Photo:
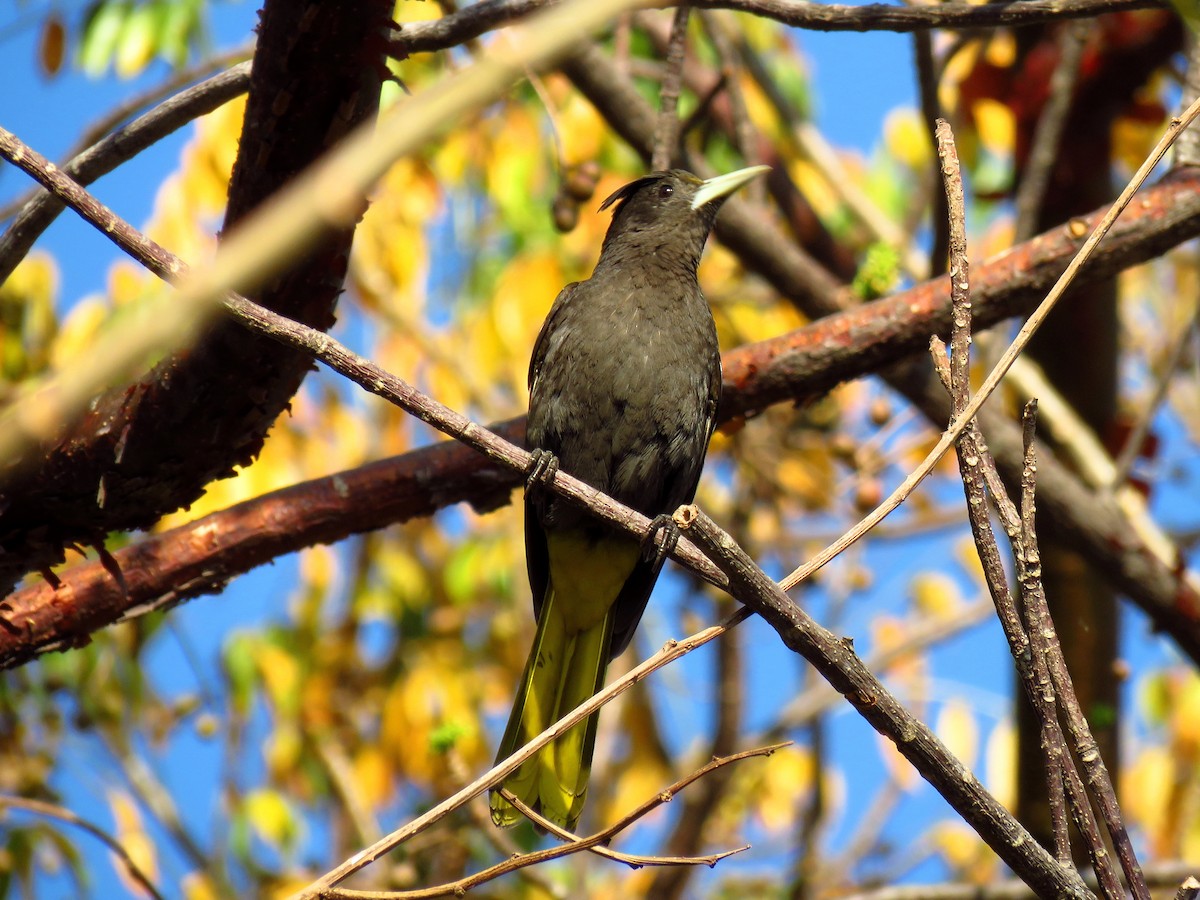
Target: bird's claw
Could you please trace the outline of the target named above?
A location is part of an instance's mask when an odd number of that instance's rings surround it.
[[[680,532],[678,526],[671,515],[661,514],[652,519],[642,543],[642,553],[644,558],[652,564],[653,570],[657,572],[678,545],[680,538]]]
[[[559,468],[558,458],[551,451],[539,448],[531,451],[529,464],[526,470],[525,477],[526,491],[532,491],[546,488],[552,483]]]

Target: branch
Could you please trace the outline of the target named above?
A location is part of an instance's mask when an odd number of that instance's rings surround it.
[[[0,588],[9,589],[21,573],[59,561],[66,541],[99,542],[107,530],[146,527],[165,512],[193,499],[205,484],[254,458],[269,425],[289,400],[312,362],[306,354],[270,345],[227,322],[189,352],[169,362],[137,386],[109,391],[43,461],[40,471],[5,486],[5,504],[0,515]],[[543,65],[636,0],[577,1],[543,14],[518,43],[444,79],[438,86],[397,105],[374,127],[365,127],[242,223],[221,246],[214,264],[193,274],[170,303],[170,312],[158,312],[147,327],[203,307],[235,289],[251,290],[275,276],[265,296],[286,301],[291,316],[324,328],[332,321],[332,304],[341,284],[351,235],[368,189],[393,161],[502,94],[529,69]],[[273,178],[291,178],[312,158],[296,159],[301,149],[290,129],[278,127],[277,117],[249,108],[242,155],[260,138],[284,159],[266,155]],[[16,446],[31,442],[26,422],[70,421],[55,402],[56,378],[40,396],[13,404],[0,431],[0,457],[7,465]],[[330,142],[364,117],[364,94],[337,101],[335,123],[326,122],[320,138]],[[342,5],[332,13],[331,29],[374,28],[385,15],[377,9],[351,10]],[[250,162],[235,170],[230,190],[230,221],[244,214],[250,189],[241,183],[258,176]],[[266,79],[278,65],[286,72],[295,59],[272,61],[262,46],[269,35],[266,15],[253,77]],[[313,42],[322,46],[322,29],[307,20],[300,41],[291,32],[277,35],[293,55]],[[262,101],[282,108],[307,107],[313,99],[296,85]],[[352,69],[353,84],[360,93],[367,82],[361,52],[341,49],[338,64]],[[322,80],[319,97],[328,97],[329,68],[324,60],[309,66],[305,76]],[[76,379],[74,402],[82,403],[96,387]],[[267,7],[303,13],[287,0],[271,0]],[[295,259],[308,253],[307,262],[297,268]]]
[[[132,122],[119,128],[79,153],[61,167],[65,174],[82,185],[88,185],[180,128],[246,92],[250,79],[250,62],[235,66],[173,96]],[[22,206],[13,222],[0,239],[0,283],[8,277],[66,205],[47,190],[35,190]]]
[[[714,759],[650,798],[612,825],[587,837],[580,837],[564,830],[535,811],[506,789],[500,791],[503,796],[539,827],[553,834],[565,843],[539,851],[517,854],[504,861],[473,875],[430,888],[401,891],[367,891],[327,888],[314,895],[324,900],[424,900],[446,896],[461,896],[472,889],[513,871],[584,851],[590,851],[606,858],[626,864],[635,869],[647,866],[686,866],[705,865],[711,868],[719,861],[748,849],[750,845],[701,857],[675,857],[632,855],[610,850],[607,845],[613,838],[655,809],[668,802],[685,787],[711,773],[732,763],[758,756],[769,756],[791,742],[783,742]]]
[[[437,822],[466,802],[503,780],[540,749],[654,671],[687,654],[725,633],[750,615],[750,610],[741,609],[718,625],[712,626],[681,641],[670,641],[658,652],[592,697],[477,779],[421,816],[345,861],[295,895],[294,900],[321,897],[325,891]],[[555,485],[562,476],[559,472],[555,477]]]
[[[482,460],[467,448],[446,443],[262,496],[118,551],[114,556],[127,579],[128,593],[96,562],[64,571],[61,590],[43,582],[12,595],[0,609],[4,619],[21,626],[0,631],[0,665],[15,665],[42,651],[70,646],[129,612],[164,607],[199,594],[220,590],[229,578],[290,551],[433,512],[451,503],[467,501],[484,510],[504,504],[519,480],[515,470]],[[722,421],[772,403],[812,397],[849,375],[869,372],[884,359],[894,361],[949,325],[945,278],[825,319],[791,333],[726,353]],[[1050,517],[1068,526],[1077,547],[1119,582],[1121,587],[1194,657],[1200,660],[1200,625],[1191,611],[1200,601],[1170,556],[1151,554],[1117,508],[1095,496],[1051,456],[1043,455],[1041,466],[1042,503]],[[1123,213],[1082,278],[1105,277],[1121,265],[1143,260],[1200,229],[1200,173],[1191,170],[1146,191],[1141,201]],[[996,321],[1043,288],[1076,249],[1079,230],[1101,218],[1099,211],[976,267],[973,300],[976,322]],[[1001,462],[1020,471],[1020,434],[1011,424],[985,410],[980,416]],[[42,176],[87,214],[61,173],[42,172]],[[522,442],[520,421],[498,426],[509,441]],[[324,335],[310,332],[306,340],[310,352],[329,346]],[[923,382],[906,385],[911,396],[923,401]],[[746,244],[739,233],[726,231],[727,242]],[[368,367],[360,371],[369,382],[381,373]],[[778,278],[786,278],[786,264],[772,268]]]
[[[182,355],[170,356],[132,385],[125,380],[95,398],[109,383],[87,385],[68,379],[87,406],[83,417],[65,416],[54,391],[65,383],[53,378],[32,403],[17,401],[3,429],[4,501],[0,515],[0,592],[6,592],[22,573],[60,561],[66,542],[99,543],[108,531],[147,527],[165,513],[195,500],[207,484],[255,458],[270,425],[288,403],[312,363],[304,354],[275,346],[228,324],[214,328]],[[321,3],[268,0],[262,15],[247,111],[230,189],[226,225],[229,229],[353,127],[375,117],[381,68],[371,66],[368,42],[392,8],[381,0],[360,0],[334,8]],[[344,275],[354,218],[326,231],[299,263],[295,252],[286,257],[288,271],[260,294],[260,301],[295,318],[327,327]],[[28,433],[14,422],[29,421],[29,415],[60,428],[38,451],[39,460],[15,481],[9,468],[16,444],[27,445]],[[168,342],[147,357],[132,340],[123,360],[121,342],[109,334],[102,345],[110,373],[145,370],[145,361],[177,348]],[[163,320],[201,318],[205,304],[187,292],[138,322],[137,329],[163,334]]]
[[[1035,895],[1026,884],[1009,880],[986,884],[954,884],[899,886],[886,886],[843,896],[842,900],[1034,900]],[[1159,889],[1175,888],[1185,881],[1195,882],[1195,887],[1200,888],[1200,882],[1190,875],[1198,869],[1194,863],[1161,863],[1147,869],[1147,877],[1152,886]],[[1085,879],[1089,886],[1095,884],[1095,877],[1087,872]],[[1185,900],[1195,900],[1193,895]]]
[[[866,668],[853,651],[851,640],[839,638],[819,625],[773,581],[761,571],[736,543],[695,506],[683,507],[676,515],[676,522],[728,577],[730,594],[767,620],[787,647],[807,659],[879,733],[892,740],[898,750],[984,840],[1027,883],[1044,896],[1086,898],[1091,896],[1076,872],[1059,865],[952,754],[922,722],[910,714]]]
[[[835,384],[843,347],[854,346],[862,368],[873,372],[923,347],[930,333],[945,333],[949,327],[946,278],[938,279],[880,301],[843,311],[840,289],[773,225],[769,215],[735,198],[725,205],[715,233],[746,265],[813,317],[828,316],[825,322],[741,350],[734,359],[726,358],[725,417],[752,413],[777,400],[806,398],[808,385],[824,390]],[[1181,565],[1182,556],[1168,541],[1148,543],[1121,510],[1105,496],[1084,487],[1075,475],[1049,455],[1043,455],[1040,482],[1042,505],[1057,534],[1108,576],[1194,659],[1200,662],[1200,591],[1196,577]],[[1200,230],[1200,173],[1193,169],[1174,172],[1123,213],[1076,285],[1109,278],[1140,255],[1143,262]],[[978,270],[973,300],[977,325],[984,327],[1040,301],[1078,249],[1080,240],[1107,212],[1100,209],[995,257]],[[643,154],[653,135],[653,114],[630,81],[598,49],[584,48],[562,66],[566,73],[620,134]],[[885,377],[933,422],[945,422],[949,412],[945,393],[925,368],[893,367]],[[979,415],[1001,467],[1019,480],[1022,456],[1019,428],[985,409]]]
[[[1015,199],[1016,223],[1015,228],[1016,240],[1025,241],[1037,232],[1037,223],[1054,168],[1058,161],[1061,139],[1066,127],[1085,46],[1090,29],[1087,22],[1079,22],[1061,31],[1058,37],[1059,59],[1047,87],[1048,97],[1042,109],[1033,133],[1031,146]]]
[[[681,2],[676,8],[665,60],[665,70],[660,89],[660,106],[657,129],[651,165],[652,170],[661,171],[669,168],[680,136],[678,113],[678,105],[687,45],[687,29],[692,6],[686,2]]]
[[[1022,595],[1035,609],[1034,598],[1042,596],[1041,572],[1033,523],[1033,492],[1036,467],[1032,454],[1034,402],[1026,410],[1022,511],[1019,527],[1014,520],[1013,504],[1008,500],[974,418],[957,440],[959,467],[972,533],[985,577],[1023,687],[1039,717],[1055,841],[1055,856],[1061,865],[1071,865],[1063,787],[1105,897],[1114,900],[1124,894],[1104,845],[1081,779],[1067,753],[1066,743],[1057,718],[1055,696],[1047,662],[1054,639],[1048,611],[1042,605],[1043,620],[1021,615],[1007,577],[987,511],[987,496],[990,489],[1008,526],[1021,575]],[[934,360],[950,395],[953,420],[967,417],[970,407],[969,363],[971,336],[971,303],[962,180],[949,123],[939,120],[936,130],[949,216],[949,267],[953,321],[949,360],[940,339],[934,338]],[[1129,849],[1132,866],[1126,871],[1138,900],[1149,900],[1141,873]]]
[[[987,5],[948,2],[934,7],[869,4],[864,6],[811,3],[798,0],[704,0],[691,4],[697,8],[736,10],[762,16],[793,27],[822,31],[883,31],[906,32],[931,29],[980,29],[1035,24],[1070,18],[1085,18],[1121,10],[1163,7],[1157,0],[1025,0]],[[392,53],[399,58],[418,52],[429,52],[459,45],[553,4],[551,0],[483,0],[464,9],[432,21],[407,24],[391,36]],[[654,0],[643,5],[662,9],[677,5],[669,0]]]

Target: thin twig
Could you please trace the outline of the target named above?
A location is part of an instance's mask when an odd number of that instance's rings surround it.
[[[1164,356],[1153,392],[1146,402],[1137,404],[1138,416],[1113,464],[1111,480],[1106,487],[1109,491],[1116,492],[1125,484],[1139,455],[1155,416],[1165,399],[1176,371],[1179,367],[1195,333],[1196,323],[1195,311],[1200,311],[1200,306],[1194,298],[1193,303],[1196,308],[1179,330]]]
[[[1047,764],[1048,804],[1055,844],[1055,856],[1065,865],[1071,861],[1070,837],[1064,801],[1064,778],[1069,777],[1065,767],[1073,767],[1073,762],[1067,757],[1065,743],[1057,718],[1057,699],[1049,671],[1047,637],[1029,596],[1033,592],[1042,590],[1039,546],[1034,528],[1036,472],[1034,441],[1037,400],[1029,400],[1023,412],[1023,431],[1025,452],[1021,483],[1020,528],[1014,546],[1022,592],[1022,621],[1030,641],[1032,667],[1035,677],[1034,683],[1028,686],[1030,700],[1038,715],[1041,727],[1041,743]]]
[[[1186,28],[1185,32],[1187,59],[1187,66],[1181,99],[1181,109],[1200,97],[1200,36],[1192,28]],[[1200,165],[1200,128],[1190,128],[1183,134],[1177,144],[1174,162],[1175,167]]]
[[[791,650],[803,656],[840,692],[874,729],[892,741],[898,750],[972,828],[1025,881],[1045,896],[1085,898],[1091,896],[1076,872],[1059,865],[982,785],[921,720],[912,715],[866,667],[854,652],[851,641],[839,638],[818,624],[750,559],[731,537],[694,505],[677,510],[675,521],[728,576],[730,594],[762,616]]]
[[[1015,242],[1024,241],[1036,234],[1038,218],[1050,179],[1058,159],[1060,144],[1070,110],[1084,48],[1092,26],[1087,22],[1076,22],[1062,29],[1058,38],[1059,61],[1049,81],[1048,98],[1040,114],[1033,134],[1032,143],[1015,200],[1016,219]]]
[[[1104,896],[1116,900],[1122,895],[1120,883],[1102,840],[1081,779],[1067,755],[1065,740],[1057,718],[1054,690],[1046,661],[1052,632],[1043,621],[1021,616],[1010,588],[987,512],[983,460],[988,454],[973,422],[959,438],[959,464],[971,527],[985,576],[1023,686],[1040,720],[1043,747],[1047,756],[1047,775],[1055,833],[1056,858],[1064,866],[1071,864],[1064,809],[1064,793],[1070,801],[1070,809],[1095,868]],[[951,295],[953,311],[948,383],[954,418],[961,417],[969,404],[969,355],[971,310],[961,178],[949,124],[938,122],[938,151],[948,198]],[[1035,465],[1032,461],[1033,419],[1030,413],[1026,418],[1021,541],[1014,543],[1025,598],[1041,594],[1040,565],[1022,566],[1022,560],[1037,560],[1036,538],[1032,531],[1032,502]],[[934,358],[942,355],[937,341]]]
[[[742,609],[724,621],[680,641],[671,641],[658,652],[582,704],[480,777],[421,816],[351,857],[294,895],[294,900],[321,897],[323,892],[434,824],[469,800],[502,781],[541,748],[652,672],[720,636],[750,615],[750,610]]]
[[[1027,408],[1024,424],[1026,462],[1022,478],[1023,487],[1021,552],[1017,553],[1017,566],[1030,630],[1037,633],[1037,648],[1044,654],[1049,677],[1059,704],[1074,751],[1086,777],[1086,784],[1095,800],[1129,887],[1137,900],[1149,900],[1150,894],[1123,821],[1114,786],[1078,700],[1047,605],[1041,580],[1034,524],[1033,479],[1037,464],[1032,452],[1032,434],[1035,405]],[[1075,820],[1086,840],[1104,890],[1111,897],[1123,896],[1119,883],[1105,887],[1103,871],[1096,861],[1099,855],[1107,863],[1107,853],[1098,834],[1092,835],[1088,830],[1088,823],[1077,814]],[[1089,807],[1086,814],[1094,829],[1094,820]],[[1068,776],[1074,772],[1074,766],[1068,766]],[[1071,789],[1070,778],[1066,786]]]
[[[1088,772],[1088,784],[1102,809],[1132,893],[1137,900],[1149,900],[1148,890],[1121,821],[1115,798],[1096,744],[1081,714],[1077,723],[1072,724],[1070,708],[1072,701],[1078,714],[1078,705],[1046,601],[1041,576],[1040,558],[1033,526],[1033,503],[1036,460],[1032,452],[1036,402],[1030,400],[1023,419],[1026,464],[1022,476],[1022,535],[1017,556],[1017,566],[1025,608],[1024,613],[1033,641],[1033,660],[1046,684],[1043,690],[1054,695],[1067,718],[1077,756]],[[1119,900],[1125,895],[1104,844],[1082,780],[1068,756],[1063,758],[1065,786],[1072,816],[1096,872],[1101,893],[1109,900]],[[1063,740],[1056,717],[1051,724],[1056,745]],[[1080,727],[1086,734],[1086,744],[1080,737]]]
[[[660,107],[651,165],[652,170],[659,171],[669,169],[679,137],[679,125],[677,112],[682,80],[682,72],[686,53],[687,31],[691,8],[690,3],[682,2],[676,7],[666,54],[665,68],[660,91]]]
[[[941,115],[932,35],[925,30],[914,34],[914,59],[918,80],[921,116],[925,126],[925,132],[931,148],[930,164],[936,172],[939,168],[937,128]],[[950,221],[945,193],[935,189],[932,194],[932,227],[934,235],[930,251],[927,271],[933,276],[947,271],[948,255],[950,251],[948,225]]]
[[[732,138],[735,147],[744,159],[750,160],[756,158],[755,145],[756,128],[747,108],[746,100],[738,74],[737,63],[740,53],[733,38],[720,20],[720,14],[710,10],[700,10],[700,18],[719,60],[720,81],[727,97],[734,128]]]
[[[626,854],[610,850],[606,844],[619,834],[660,806],[668,802],[680,791],[692,783],[732,763],[754,757],[768,756],[791,743],[783,742],[714,759],[645,801],[613,824],[587,837],[581,837],[563,829],[542,816],[505,788],[500,791],[503,797],[532,821],[566,843],[538,851],[516,855],[482,871],[458,880],[428,888],[406,891],[366,891],[332,888],[323,889],[316,896],[324,900],[425,900],[446,896],[461,896],[472,889],[508,873],[584,851],[590,851],[608,859],[623,863],[635,869],[648,866],[713,866],[721,860],[749,849],[749,845],[701,857],[655,856]]]
[[[995,471],[975,420],[971,422],[958,440],[957,450],[969,521],[984,575],[1023,687],[1037,713],[1046,761],[1046,779],[1055,840],[1055,856],[1061,865],[1071,865],[1064,790],[1066,746],[1057,722],[1053,692],[1048,675],[1042,680],[1035,660],[1032,666],[1027,659],[1031,640],[1028,623],[1022,621],[987,513],[987,492],[1003,499],[1008,521],[1012,519],[1011,503],[998,477],[987,479]],[[971,340],[971,311],[963,188],[956,150],[948,122],[937,122],[937,155],[941,163],[949,220],[948,239],[952,310],[951,352],[947,361],[943,344],[935,337],[932,348],[935,366],[951,397],[952,416],[959,417],[969,401],[969,348]],[[1101,880],[1111,879],[1111,869]]]
[[[151,880],[138,866],[118,839],[110,835],[98,826],[63,807],[43,801],[8,795],[0,795],[0,809],[12,809],[59,820],[80,828],[97,838],[109,848],[119,859],[129,874],[153,900],[164,900],[163,896],[157,889]]]
[[[635,868],[648,865],[671,866],[688,866],[700,863],[710,866],[721,859],[743,851],[745,847],[700,857],[690,856],[646,856],[618,853],[597,845],[605,843],[658,807],[670,801],[687,786],[734,762],[758,756],[769,756],[781,749],[791,745],[792,741],[784,741],[772,745],[715,757],[632,810],[615,823],[587,840],[595,846],[587,848],[601,855]],[[504,789],[501,794],[536,824],[562,840],[579,842],[583,839],[563,829],[539,814],[508,791]]]
[[[90,184],[180,128],[246,92],[250,78],[250,62],[235,66],[183,91],[164,101],[148,112],[81,151],[61,167],[65,174],[82,185]],[[4,281],[65,207],[64,202],[48,190],[35,189],[19,209],[15,219],[0,238],[0,282]]]
[[[873,30],[907,32],[928,29],[977,29],[1029,25],[1071,18],[1090,18],[1111,11],[1160,7],[1158,0],[1021,0],[1000,4],[943,3],[935,6],[872,4],[860,6],[784,0],[693,0],[696,8],[737,10],[767,17],[792,27],[823,31],[864,31]],[[390,36],[393,54],[402,57],[411,53],[436,51],[452,47],[547,7],[557,0],[483,0],[447,17],[430,21],[407,24]],[[675,6],[674,0],[652,0],[644,6],[661,8]]]

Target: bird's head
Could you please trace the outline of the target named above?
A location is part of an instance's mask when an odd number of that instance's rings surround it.
[[[721,206],[731,193],[770,167],[754,166],[704,180],[682,169],[656,172],[626,185],[609,196],[599,208],[604,210],[616,204],[602,251],[602,262],[632,252],[659,258],[669,265],[677,255],[683,263],[695,266]]]

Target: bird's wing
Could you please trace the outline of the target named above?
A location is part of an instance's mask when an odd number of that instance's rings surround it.
[[[553,303],[535,342],[530,361],[528,376],[528,387],[532,393],[548,349],[548,337],[555,329],[571,296],[580,283],[572,282],[565,286],[560,292]]]

